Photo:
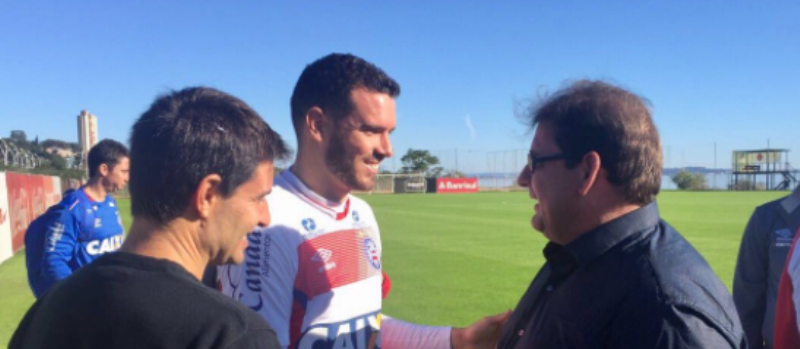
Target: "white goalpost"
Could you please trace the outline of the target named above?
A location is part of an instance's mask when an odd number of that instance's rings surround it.
[[[372,190],[363,193],[378,194],[414,193],[425,193],[427,189],[427,181],[423,174],[377,174],[376,183]]]

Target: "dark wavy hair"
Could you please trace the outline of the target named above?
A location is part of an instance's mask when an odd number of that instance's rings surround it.
[[[109,139],[103,139],[90,149],[87,160],[89,172],[89,177],[93,178],[98,175],[98,170],[100,165],[105,164],[111,169],[119,163],[124,158],[130,157],[128,150],[122,143]]]
[[[353,106],[350,94],[354,88],[363,88],[369,91],[383,93],[395,98],[400,95],[400,85],[379,68],[359,57],[349,54],[340,54],[334,53],[319,59],[306,67],[296,83],[291,100],[291,110],[293,125],[298,136],[304,122],[307,111],[315,105],[320,108],[335,120],[340,120],[352,112]]]
[[[602,166],[606,171],[608,181],[620,190],[627,202],[642,205],[652,202],[660,190],[662,162],[662,155],[659,135],[651,117],[648,101],[626,90],[602,81],[582,80],[576,82],[548,97],[528,110],[526,118],[532,128],[541,123],[546,123],[554,128],[556,142],[566,156],[566,165],[570,168],[574,167],[589,151],[595,151],[600,155]]]
[[[286,158],[289,152],[285,143],[251,107],[237,98],[215,89],[204,87],[192,87],[160,96],[135,123],[130,136],[131,152],[131,166],[129,186],[133,216],[145,216],[163,224],[179,216],[188,206],[195,190],[202,179],[211,174],[218,174],[222,177],[221,190],[224,197],[230,196],[238,186],[251,178],[257,165],[262,162]]]

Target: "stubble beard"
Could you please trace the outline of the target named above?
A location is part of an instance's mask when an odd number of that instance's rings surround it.
[[[332,139],[330,145],[327,150],[325,156],[325,163],[329,171],[352,190],[365,191],[369,191],[374,187],[375,181],[374,176],[370,176],[370,181],[359,181],[355,167],[355,160],[353,155],[348,153],[340,135]]]

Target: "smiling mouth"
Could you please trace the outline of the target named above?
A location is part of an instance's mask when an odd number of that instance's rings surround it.
[[[377,172],[379,168],[379,162],[377,163],[365,163],[366,166],[371,170]]]

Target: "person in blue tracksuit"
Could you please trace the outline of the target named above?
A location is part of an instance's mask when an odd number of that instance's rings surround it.
[[[126,186],[128,181],[129,157],[127,148],[120,143],[106,138],[91,149],[88,156],[90,178],[87,184],[76,190],[67,192],[59,203],[51,207],[31,223],[25,235],[26,253],[26,262],[29,284],[34,294],[38,298],[56,282],[69,276],[78,269],[90,263],[101,255],[110,252],[116,251],[122,244],[124,230],[116,201],[110,194]]]
[[[749,343],[750,349],[773,349],[775,328],[776,307],[781,277],[792,242],[800,224],[800,185],[790,195],[767,203],[757,207],[751,216],[742,237],[733,283],[733,298]]]

